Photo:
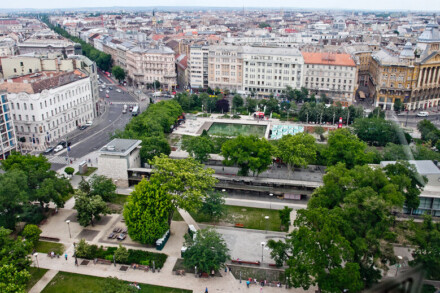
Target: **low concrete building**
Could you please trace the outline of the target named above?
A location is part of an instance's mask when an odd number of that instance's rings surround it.
[[[98,168],[97,174],[103,175],[113,180],[116,186],[121,187],[128,187],[129,185],[127,170],[131,168],[141,168],[140,148],[141,140],[121,139],[113,139],[99,151]]]

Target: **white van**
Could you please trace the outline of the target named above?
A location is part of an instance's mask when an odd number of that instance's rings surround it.
[[[127,111],[128,106],[125,104],[123,107],[122,113],[124,114],[128,112]]]
[[[429,113],[424,111],[422,112],[420,112],[416,115],[419,117],[428,117],[429,115]]]

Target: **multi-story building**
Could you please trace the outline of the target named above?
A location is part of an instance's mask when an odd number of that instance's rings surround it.
[[[345,105],[349,105],[352,103],[357,83],[357,77],[356,64],[349,54],[326,53],[320,52],[302,52],[304,60],[304,86],[312,92],[318,95],[325,94],[334,101],[338,101]]]
[[[14,125],[10,111],[10,106],[6,92],[0,92],[0,160],[6,159],[12,151],[15,151],[17,147]]]
[[[175,66],[175,58],[174,51],[167,47],[146,48],[136,47],[126,52],[126,59],[128,82],[138,87],[143,87],[148,84],[152,84],[156,81],[159,81],[164,89],[170,90],[176,87],[177,83],[177,78]]]
[[[21,148],[30,150],[43,149],[52,142],[66,136],[80,125],[85,124],[87,120],[92,120],[94,115],[93,111],[94,107],[90,77],[82,70],[76,69],[70,72],[47,71],[25,75],[0,82],[0,90],[4,90],[8,92],[8,96],[11,106],[12,119],[15,125],[16,134],[19,139]]]
[[[208,62],[209,46],[199,46],[195,45],[190,47],[189,64],[188,64],[190,71],[189,81],[192,89],[199,89],[208,87]]]
[[[415,57],[413,52],[411,43],[407,43],[403,51],[398,54],[386,48],[373,53],[372,56],[370,70],[371,79],[372,83],[375,88],[375,105],[384,109],[391,110],[396,100],[407,101],[411,95],[411,84],[413,79],[414,69],[414,63]]]
[[[41,54],[45,54],[55,52],[62,53],[66,58],[68,55],[81,54],[81,46],[53,32],[49,28],[36,33],[29,38],[18,44],[20,54],[36,53]]]
[[[14,40],[10,38],[5,38],[5,39],[0,41],[0,57],[3,57],[16,55],[18,50]]]
[[[243,89],[243,58],[242,56],[243,48],[238,46],[221,45],[217,46],[209,46],[208,63],[208,86],[214,89],[214,88],[227,89],[233,91],[238,91]]]
[[[90,78],[92,95],[92,99],[94,102],[94,117],[98,116],[101,112],[99,100],[99,93],[97,68],[95,63],[83,55],[71,55],[67,59],[63,57],[61,53],[51,53],[49,54],[40,55],[34,54],[20,55],[2,59],[3,77],[5,79],[35,73],[47,71],[55,71],[70,72],[76,69],[84,70]]]
[[[294,48],[251,47],[245,45],[242,50],[243,66],[243,90],[253,92],[258,96],[278,95],[288,86],[299,89],[302,85],[302,72],[304,61],[302,54],[298,49]]]

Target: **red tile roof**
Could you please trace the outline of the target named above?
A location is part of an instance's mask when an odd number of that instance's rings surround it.
[[[318,64],[325,65],[346,66],[350,66],[354,67],[356,66],[354,61],[349,54],[324,53],[320,52],[302,52],[305,64]]]

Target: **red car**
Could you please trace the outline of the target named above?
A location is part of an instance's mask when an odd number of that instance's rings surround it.
[[[110,95],[106,94],[106,98],[109,98],[109,96]]]

